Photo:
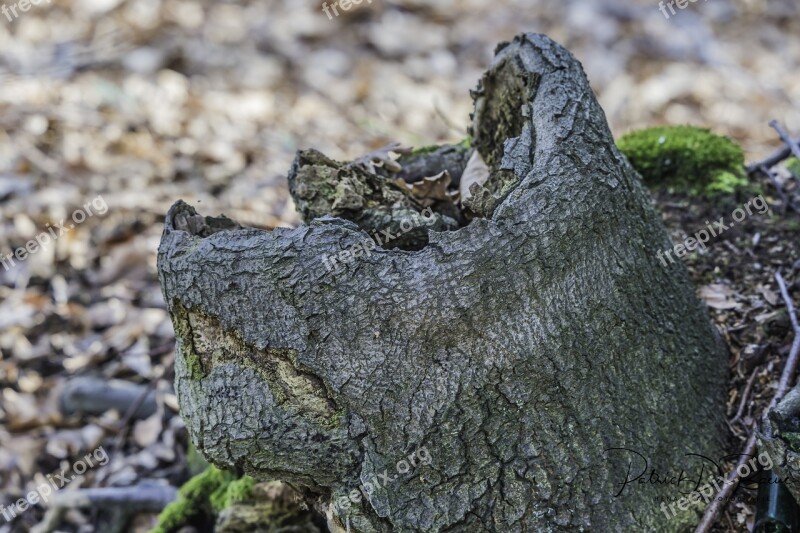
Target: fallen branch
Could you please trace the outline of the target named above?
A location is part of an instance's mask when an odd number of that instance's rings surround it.
[[[790,381],[794,375],[798,362],[798,353],[800,353],[800,331],[794,305],[784,280],[779,271],[775,273],[775,277],[779,286],[782,297],[789,313],[794,335],[793,343],[776,392],[761,418],[765,418],[767,413],[778,403],[790,388]],[[732,492],[738,485],[738,468],[745,463],[754,453],[756,445],[756,437],[755,428],[751,426],[751,434],[736,466],[728,475],[725,484],[712,501],[694,533],[705,533],[710,529],[718,515],[724,508]]]
[[[770,407],[774,406],[782,397],[790,387],[789,383],[791,376],[786,372],[791,364],[796,366],[798,355],[800,351],[800,326],[794,305],[785,282],[780,273],[776,271],[776,276],[782,297],[786,305],[793,331],[794,337],[788,358],[787,367],[784,371],[776,394]],[[794,373],[794,366],[790,370]]]
[[[102,508],[122,513],[128,516],[140,512],[158,513],[177,498],[178,490],[170,485],[141,484],[134,486],[126,487],[92,488],[58,492],[54,496],[42,521],[31,529],[31,533],[51,533],[57,530],[67,510],[74,508]]]
[[[695,533],[704,533],[708,531],[713,524],[719,514],[724,508],[728,499],[733,491],[738,485],[737,480],[738,477],[737,470],[740,466],[746,463],[749,458],[753,456],[756,445],[756,436],[751,427],[751,434],[741,454],[736,466],[728,475],[722,489],[716,495],[706,511],[702,520],[695,531]]]
[[[177,497],[177,489],[169,485],[141,484],[136,486],[122,487],[91,488],[69,491],[62,491],[55,494],[49,506],[53,507],[80,508],[111,507],[124,507],[126,511],[147,512],[159,512]]]
[[[121,413],[125,413],[138,401],[142,394],[148,392],[148,387],[121,380],[110,380],[87,377],[80,377],[69,381],[61,395],[60,399],[62,412],[67,416],[82,413],[97,415],[101,414],[112,408],[116,409]],[[154,391],[150,391],[133,411],[132,416],[137,419],[147,418],[156,412],[157,405]]]
[[[770,168],[790,157],[792,153],[791,148],[785,144],[783,146],[762,160],[752,163],[746,167],[747,174],[750,175],[758,171],[764,172],[761,167]]]
[[[790,150],[793,155],[800,161],[800,146],[798,146],[798,142],[792,139],[789,134],[781,125],[777,120],[772,120],[769,124],[778,134],[784,143]]]
[[[736,414],[730,423],[731,426],[739,422],[743,414],[746,404],[748,398],[756,377],[759,368],[755,368],[752,372],[750,377],[743,392],[741,400]]]

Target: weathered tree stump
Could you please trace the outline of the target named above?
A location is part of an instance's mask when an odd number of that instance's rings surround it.
[[[761,430],[757,432],[759,450],[763,450],[768,454],[773,465],[773,471],[796,501],[800,501],[800,385],[796,385],[775,407],[768,411]]]
[[[398,199],[385,183],[359,194],[361,183],[319,190],[338,202],[338,216],[309,219],[299,228],[268,231],[244,228],[225,218],[202,217],[182,201],[170,209],[159,253],[159,273],[177,335],[176,388],[192,440],[209,460],[222,467],[239,468],[259,479],[280,479],[295,486],[327,513],[331,529],[349,527],[354,531],[674,531],[697,520],[693,510],[667,520],[657,499],[673,500],[680,496],[674,486],[636,483],[620,488],[633,458],[608,448],[636,449],[658,472],[680,470],[688,451],[718,457],[724,442],[723,404],[726,363],[724,348],[680,263],[664,267],[655,255],[672,244],[635,171],[617,151],[603,113],[576,58],[545,36],[525,34],[499,47],[495,59],[476,90],[471,142],[490,169],[487,216],[457,220],[438,209],[435,230],[407,248],[367,250],[329,272],[322,260],[363,242],[377,219],[365,211],[395,220],[390,205],[411,215],[423,208],[411,199]],[[326,177],[333,184],[357,178],[350,165],[330,163]],[[368,499],[342,505],[363,483]],[[422,448],[431,456],[428,464],[407,459]],[[298,159],[293,170],[293,188],[304,163]]]

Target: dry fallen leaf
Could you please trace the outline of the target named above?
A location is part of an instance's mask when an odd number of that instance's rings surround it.
[[[101,442],[106,433],[102,428],[94,424],[89,424],[79,429],[68,429],[60,430],[50,435],[47,440],[46,449],[47,453],[59,459],[64,459],[81,455],[88,450],[94,450]]]
[[[7,421],[7,426],[9,429],[16,430],[40,424],[40,414],[35,396],[31,394],[19,393],[10,388],[4,388],[2,396],[4,409],[6,413]]]
[[[739,307],[739,304],[732,299],[733,291],[727,286],[720,284],[710,284],[700,288],[700,296],[708,306],[717,309],[734,309]]]
[[[412,196],[421,202],[425,206],[433,204],[436,201],[451,201],[451,196],[448,191],[451,181],[451,177],[448,171],[445,170],[440,173],[409,184],[401,178],[396,179],[395,182],[398,186],[409,190]]]
[[[470,188],[474,182],[481,186],[487,182],[489,178],[490,172],[488,167],[477,150],[474,150],[466,166],[461,178],[459,185],[459,190],[462,201],[471,197]]]
[[[404,146],[400,143],[392,143],[375,150],[355,160],[354,163],[360,165],[368,171],[374,174],[376,168],[384,167],[391,172],[398,172],[403,169],[396,161],[397,155],[410,152],[409,148]]]
[[[777,306],[779,299],[778,294],[768,288],[764,286],[760,286],[758,290],[768,303],[772,306]]]
[[[137,445],[144,448],[157,442],[162,431],[162,422],[160,413],[157,413],[144,420],[137,421],[134,426],[133,433],[134,439]]]

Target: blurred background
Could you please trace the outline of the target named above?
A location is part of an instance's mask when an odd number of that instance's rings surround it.
[[[465,0],[374,0],[326,14],[320,1],[42,0],[25,11],[11,0],[0,0],[10,10],[0,13],[0,259],[94,200],[108,205],[11,268],[0,265],[0,505],[7,505],[28,493],[42,475],[57,471],[102,444],[111,460],[64,488],[130,486],[145,482],[179,485],[187,478],[187,439],[172,390],[173,333],[158,284],[155,256],[166,210],[181,198],[208,216],[224,213],[245,225],[263,228],[298,225],[285,177],[296,150],[312,146],[337,159],[351,159],[393,141],[415,146],[463,140],[472,104],[469,93],[490,61],[496,44],[524,31],[544,32],[570,49],[583,64],[616,136],[635,128],[661,124],[692,124],[710,127],[742,144],[749,162],[761,158],[781,144],[767,122],[777,117],[796,135],[800,130],[800,7],[795,0],[700,0],[666,18],[655,1],[569,0],[513,1]],[[37,530],[95,531],[93,513],[69,510]],[[0,532],[26,530],[45,519],[45,509],[37,505],[10,524],[0,518]],[[138,516],[132,529],[146,531],[153,523],[154,514]]]

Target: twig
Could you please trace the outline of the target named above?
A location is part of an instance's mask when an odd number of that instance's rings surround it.
[[[124,416],[119,425],[120,432],[130,423],[130,422],[136,412],[146,399],[150,392],[154,389],[160,378],[156,378],[151,380],[141,392],[134,402],[129,407],[125,413]]]
[[[160,379],[159,377],[151,380],[127,410],[119,423],[117,437],[111,450],[119,450],[127,437],[129,425],[136,412],[153,390]]]
[[[792,344],[787,361],[787,369],[785,369],[778,387],[776,394],[770,407],[772,407],[783,397],[790,387],[790,381],[795,368],[792,368],[791,374],[786,371],[790,365],[797,365],[798,354],[800,351],[800,325],[797,317],[795,308],[784,279],[778,271],[775,276],[779,286],[782,297],[786,305],[789,314],[794,336]]]
[[[735,529],[733,523],[729,514],[726,514],[725,517],[726,517],[729,529],[729,531],[735,531]]]
[[[84,508],[101,506],[106,507],[123,507],[129,510],[159,512],[177,497],[177,489],[169,485],[141,484],[135,486],[123,487],[89,488],[70,491],[63,491],[55,494],[50,507]]]
[[[768,124],[776,131],[783,141],[786,146],[788,146],[792,154],[800,161],[800,147],[797,142],[791,138],[789,134],[781,125],[777,120],[773,120]]]
[[[746,167],[747,174],[750,175],[757,171],[763,172],[761,167],[770,168],[791,156],[791,148],[785,144],[782,147],[768,156],[763,160],[752,163]]]
[[[734,489],[738,486],[738,468],[747,462],[749,458],[753,456],[756,445],[756,436],[755,431],[751,431],[751,434],[736,466],[728,475],[722,489],[716,495],[707,509],[702,520],[695,531],[695,533],[706,533],[713,524],[719,514],[724,508],[726,503]]]
[[[790,382],[794,376],[798,361],[798,355],[800,351],[800,329],[793,302],[789,294],[784,280],[779,271],[775,273],[775,277],[778,283],[782,297],[789,313],[794,335],[792,346],[777,389],[769,405],[761,417],[766,417],[767,413],[778,403],[790,388]],[[744,464],[754,453],[756,445],[756,437],[755,428],[751,426],[751,434],[736,466],[728,475],[726,482],[707,509],[694,533],[706,533],[711,527],[719,513],[725,506],[731,494],[738,484],[738,468]]]
[[[127,437],[129,426],[131,421],[142,404],[148,397],[161,379],[168,374],[171,370],[174,363],[174,358],[169,364],[165,365],[159,375],[152,379],[136,399],[130,406],[121,420],[118,427],[118,434],[112,449],[121,449],[122,445]]]
[[[745,408],[746,402],[749,396],[749,394],[754,383],[758,370],[756,367],[751,374],[749,379],[743,392],[739,407],[735,416],[730,423],[732,425],[736,423],[740,420]]]
[[[167,485],[141,484],[128,487],[90,488],[56,493],[42,521],[31,529],[31,533],[51,533],[58,530],[60,523],[68,509],[75,508],[95,507],[112,508],[131,514],[138,512],[159,512],[177,498],[177,488]]]

